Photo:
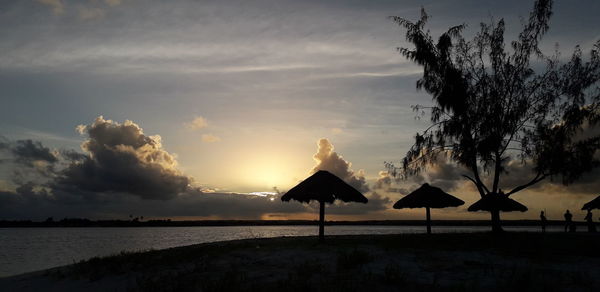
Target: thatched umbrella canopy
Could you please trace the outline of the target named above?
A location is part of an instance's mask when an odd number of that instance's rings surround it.
[[[585,203],[583,206],[581,210],[585,210],[600,209],[600,196],[597,197],[589,202]]]
[[[490,193],[484,196],[479,200],[473,204],[467,210],[472,212],[481,211],[487,211],[491,213],[492,217],[492,232],[499,233],[497,232],[502,232],[502,229],[500,221],[500,211],[506,212],[517,211],[525,212],[529,209],[520,203],[510,198],[501,191],[498,193]]]
[[[445,192],[438,188],[425,183],[421,187],[407,195],[403,198],[396,202],[393,206],[394,209],[410,208],[426,208],[427,233],[431,234],[431,229],[430,208],[441,208],[461,206],[465,202]]]
[[[319,239],[324,241],[324,211],[325,203],[332,203],[337,199],[347,202],[356,202],[367,203],[368,199],[357,190],[336,176],[327,171],[320,170],[303,181],[285,193],[281,198],[282,201],[289,201],[292,199],[305,203],[315,200],[320,203]]]
[[[503,194],[491,193],[484,196],[479,200],[473,204],[467,210],[473,212],[480,211],[500,211],[504,212],[519,211],[524,212],[528,210],[527,207]]]

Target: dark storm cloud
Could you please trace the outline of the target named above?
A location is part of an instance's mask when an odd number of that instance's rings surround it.
[[[88,156],[79,152],[69,149],[61,149],[59,152],[60,156],[66,160],[70,162],[82,161],[86,159]]]
[[[583,173],[579,178],[569,185],[562,184],[562,177],[559,175],[549,176],[544,180],[526,189],[541,192],[576,193],[579,194],[597,194],[600,189],[600,168],[595,168],[590,171]],[[535,164],[530,159],[522,160],[514,156],[508,158],[504,166],[504,171],[501,175],[500,186],[505,192],[513,189],[518,186],[526,184],[532,180],[537,173],[535,169]],[[590,125],[589,121],[585,121],[572,138],[572,142],[575,143],[600,135],[600,126],[596,125]],[[595,155],[595,159],[600,159],[600,150],[596,150]],[[491,184],[491,179],[489,176],[485,178],[487,185]]]
[[[54,182],[54,186],[59,188],[63,185],[74,186],[84,191],[99,192],[131,193],[145,199],[155,199],[164,200],[173,198],[178,194],[186,191],[191,181],[189,177],[182,174],[177,168],[177,163],[174,157],[162,148],[160,136],[147,136],[139,126],[131,121],[127,121],[122,124],[108,120],[100,116],[91,125],[78,127],[81,133],[87,134],[89,139],[82,144],[82,148],[88,156],[81,162],[71,164],[61,172],[59,178]],[[67,155],[72,157],[72,153]]]
[[[552,176],[545,179],[545,180],[527,188],[529,190],[533,190],[537,192],[554,192],[567,194],[572,193],[587,195],[597,195],[600,189],[600,168],[596,168],[591,171],[583,174],[580,178],[571,184],[567,185],[562,184],[560,176]],[[505,192],[509,191],[518,186],[526,184],[534,178],[536,173],[534,169],[534,165],[531,162],[523,164],[520,160],[513,160],[508,162],[505,168],[506,172],[501,175],[501,187]]]
[[[471,183],[462,176],[465,174],[469,175],[469,171],[463,167],[451,161],[444,155],[438,155],[436,163],[428,166],[418,174],[405,178],[395,178],[386,172],[381,172],[379,177],[375,185],[381,190],[386,190],[390,192],[400,193],[406,195],[413,191],[425,183],[438,187],[447,192],[453,191],[464,185]],[[394,183],[395,187],[391,187]]]
[[[51,164],[57,162],[56,154],[52,152],[49,148],[43,146],[40,141],[24,140],[18,140],[14,142],[10,142],[5,138],[0,136],[0,151],[7,151],[14,160],[15,163],[21,164],[32,167],[36,161],[49,163]]]
[[[172,198],[188,190],[192,179],[177,170],[177,162],[174,156],[162,148],[160,136],[146,136],[138,125],[130,121],[119,123],[99,117],[91,125],[79,126],[78,130],[88,137],[81,146],[84,153],[66,149],[52,151],[37,141],[27,140],[9,141],[4,138],[0,141],[0,149],[7,158],[2,160],[11,162],[12,182],[17,188],[27,185],[34,185],[52,190],[52,194],[58,199],[66,198],[103,200],[108,196],[126,193],[138,196],[143,199],[155,199],[164,200]],[[24,195],[18,191],[17,195]]]
[[[75,194],[55,189],[53,194],[43,191],[35,191],[29,185],[14,191],[0,191],[0,219],[32,219],[41,220],[51,216],[56,218],[71,217],[105,218],[114,218],[125,217],[129,214],[141,215],[147,218],[158,217],[175,217],[179,216],[194,217],[207,217],[229,219],[261,219],[264,214],[273,213],[283,213],[288,214],[308,212],[314,212],[307,205],[299,204],[283,204],[277,196],[268,197],[231,193],[204,193],[192,190],[173,199],[165,201],[145,200],[137,196],[124,193],[117,196],[105,196],[101,193]]]
[[[13,154],[16,158],[17,162],[29,165],[32,165],[34,161],[44,161],[49,163],[53,163],[57,161],[55,154],[51,152],[49,148],[42,146],[41,142],[29,140],[20,140],[16,142],[16,146],[11,149]]]
[[[272,213],[287,213],[291,214],[296,213],[311,212],[307,205],[299,204],[285,204],[281,202],[279,195],[267,196],[261,196],[233,193],[204,193],[196,191],[192,191],[183,194],[174,200],[168,201],[161,207],[154,203],[152,207],[148,202],[148,211],[153,211],[154,216],[201,216],[206,217],[213,216],[221,218],[235,218],[260,219],[263,214]]]
[[[15,184],[20,185],[26,184],[32,181],[43,181],[54,176],[57,163],[59,162],[59,152],[53,151],[48,147],[44,147],[39,141],[25,140],[10,141],[0,135],[0,164],[4,164],[4,168],[10,170],[9,177]]]
[[[387,197],[382,195],[374,191],[364,195],[368,198],[368,203],[364,204],[360,203],[352,203],[354,202],[347,203],[338,201],[331,205],[327,205],[327,214],[346,215],[361,215],[379,211],[387,210],[391,207],[392,201]],[[314,206],[313,208],[314,212],[318,212],[318,207]]]

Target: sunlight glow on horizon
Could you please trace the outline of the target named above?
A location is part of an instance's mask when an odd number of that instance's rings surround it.
[[[241,162],[236,172],[240,178],[240,182],[249,186],[254,186],[271,191],[275,187],[283,189],[287,189],[293,186],[294,182],[294,178],[301,174],[292,173],[293,168],[289,167],[293,164],[294,159],[287,157],[294,157],[294,155],[280,153],[276,155],[268,153],[259,154],[253,155],[246,160]]]

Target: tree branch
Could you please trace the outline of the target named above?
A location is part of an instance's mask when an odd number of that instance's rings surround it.
[[[533,179],[529,182],[523,185],[517,187],[510,191],[511,192],[506,193],[507,196],[511,196],[510,195],[520,191],[533,185],[543,180],[548,176],[544,175],[546,174],[538,173],[534,179]]]

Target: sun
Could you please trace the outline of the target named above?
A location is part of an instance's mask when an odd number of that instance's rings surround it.
[[[294,160],[294,156],[287,153],[279,153],[267,152],[265,153],[254,153],[247,158],[236,168],[236,172],[241,183],[247,187],[254,188],[253,191],[272,191],[274,187],[285,189],[291,187],[295,179],[304,175],[305,169],[310,169],[310,166],[306,167],[298,167],[298,163]]]
[[[250,173],[251,178],[256,184],[265,186],[270,188],[280,186],[290,180],[290,177],[285,176],[287,172],[283,165],[281,165],[278,163],[270,162],[272,163],[266,163],[262,165],[258,165],[254,166],[251,175]]]

